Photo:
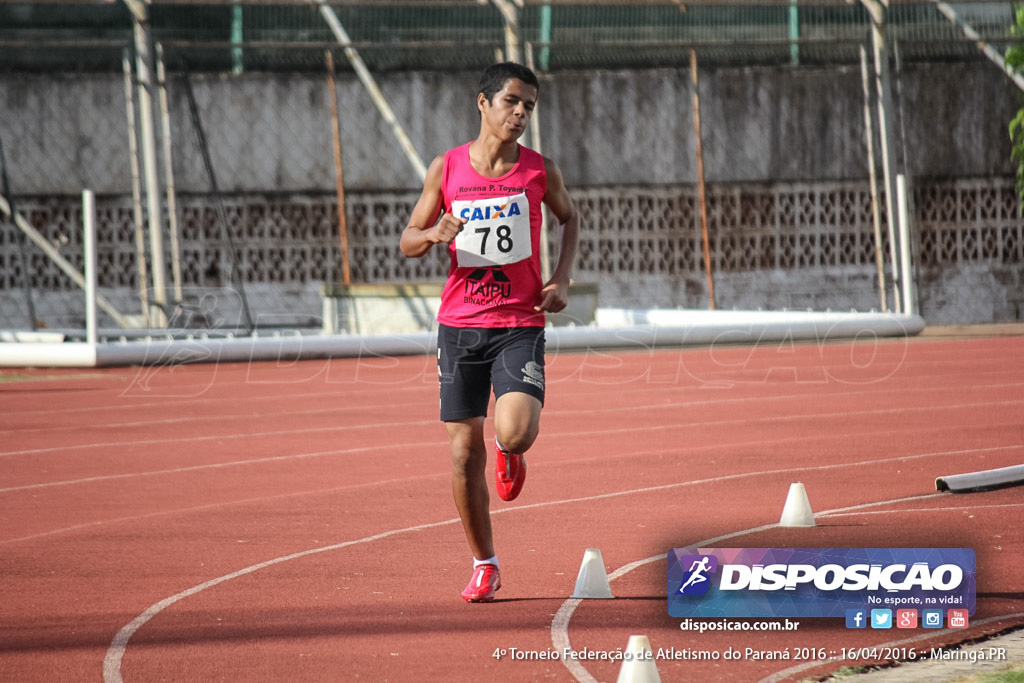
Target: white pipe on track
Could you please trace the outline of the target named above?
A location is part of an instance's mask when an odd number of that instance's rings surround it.
[[[546,329],[547,349],[552,352],[604,348],[665,348],[719,344],[750,344],[785,341],[817,342],[911,336],[923,331],[924,321],[920,316],[889,313],[659,310],[598,309],[598,325],[581,327],[550,327]],[[141,340],[101,341],[94,346],[78,342],[52,343],[38,342],[0,343],[0,367],[89,367],[148,366],[228,362],[292,362],[300,360],[428,355],[436,353],[436,334],[428,331],[397,335],[305,335],[297,332],[257,333],[250,336],[208,338],[197,331],[180,340],[164,330]]]

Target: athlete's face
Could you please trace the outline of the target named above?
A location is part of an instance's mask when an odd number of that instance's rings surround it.
[[[478,106],[485,124],[502,140],[512,141],[518,139],[525,131],[537,101],[537,89],[518,79],[509,79],[488,103],[483,94],[478,95]]]

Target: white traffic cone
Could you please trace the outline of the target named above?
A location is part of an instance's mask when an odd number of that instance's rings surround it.
[[[629,640],[624,659],[619,672],[616,683],[661,683],[660,675],[655,663],[648,636],[644,635],[632,635]]]
[[[807,494],[803,483],[798,482],[791,484],[779,525],[785,527],[812,527],[816,525]]]
[[[588,548],[585,552],[572,597],[588,599],[608,599],[613,597],[600,549],[594,548]]]

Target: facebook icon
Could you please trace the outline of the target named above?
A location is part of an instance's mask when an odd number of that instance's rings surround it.
[[[867,617],[866,616],[866,610],[862,609],[846,609],[846,628],[861,629],[866,628]]]

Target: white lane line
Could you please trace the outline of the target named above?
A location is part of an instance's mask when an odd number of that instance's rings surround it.
[[[55,452],[64,453],[75,450],[96,449],[106,449],[123,446],[157,445],[253,438],[315,433],[328,433],[338,431],[348,431],[355,428],[379,428],[388,429],[400,426],[431,425],[439,423],[437,419],[428,419],[416,421],[407,421],[391,423],[379,423],[356,426],[350,425],[341,425],[257,432],[253,431],[248,432],[180,437],[171,440],[165,439],[154,439],[106,442],[70,445],[13,451],[0,454],[0,458],[21,455],[36,455]]]
[[[104,682],[109,683],[122,683],[120,668],[129,640],[143,625],[165,609],[183,599],[224,582],[280,563],[320,553],[378,540],[399,534],[453,524],[462,522],[459,518],[444,521],[387,531],[361,539],[309,550],[270,560],[206,582],[170,597],[153,605],[122,628],[111,643],[104,661]],[[493,515],[552,506],[572,504],[698,485],[760,476],[831,469],[877,463],[886,461],[865,461],[860,463],[823,465],[743,473],[607,493],[584,497],[536,503],[492,510]],[[930,457],[935,454],[924,454],[917,456],[900,456],[888,460],[894,461]],[[566,643],[568,622],[571,610],[565,618]],[[663,556],[656,556],[640,562],[654,561]],[[926,497],[953,495],[944,493],[931,495]],[[630,572],[634,566],[628,565]],[[771,528],[773,524],[762,528]],[[904,499],[913,500],[919,497]]]
[[[103,665],[105,683],[123,683],[120,669],[127,646],[132,636],[145,624],[167,608],[184,599],[227,581],[285,562],[317,554],[371,542],[406,533],[461,523],[459,517],[442,521],[385,531],[368,537],[303,551],[265,561],[207,581],[153,604],[121,629],[110,644]],[[688,482],[680,482],[626,491],[620,491],[578,498],[536,503],[492,510],[493,515],[559,505],[567,505],[635,494],[757,475],[757,472],[738,475],[730,475]],[[759,474],[771,474],[771,471]]]
[[[97,476],[78,479],[25,485],[0,489],[0,494],[25,490],[33,490],[139,477],[170,475],[186,472],[270,463],[288,460],[345,455],[370,452],[386,448],[429,448],[439,446],[437,441],[408,444],[389,444],[385,446],[373,446],[268,457],[144,472]],[[856,466],[875,463],[894,462],[924,458],[958,455],[969,455],[1024,448],[1024,443],[1003,446],[935,452],[912,455],[906,455],[835,465],[828,465],[823,467]],[[736,448],[750,445],[763,444],[765,440],[761,439],[749,442],[727,444],[691,449],[695,452],[725,448]],[[657,427],[649,428],[632,428],[625,430],[607,430],[584,432],[588,435],[603,435],[628,431],[640,431],[649,432]],[[549,437],[572,436],[578,437],[580,432],[552,434]],[[806,442],[806,438],[785,440],[774,440],[774,445],[789,441]],[[204,440],[210,440],[218,437],[203,437]],[[643,453],[634,453],[630,455],[643,455]],[[750,421],[738,421],[745,424]]]
[[[551,630],[552,644],[556,651],[562,652],[572,648],[568,635],[569,621],[582,599],[570,598],[563,603],[552,621]],[[859,510],[911,501],[919,501],[947,497],[947,493],[934,493],[922,495],[872,502],[815,513],[816,518],[854,515]],[[776,528],[778,524],[769,524],[694,542],[693,547],[706,547],[728,539]],[[610,573],[608,579],[612,581],[638,568],[667,558],[667,552],[632,562]],[[579,683],[597,683],[597,681],[579,661],[567,657],[562,662]],[[812,662],[784,670],[764,679],[759,683],[775,683],[792,674],[819,666],[824,662]],[[908,639],[877,646],[882,647],[924,640],[949,631],[943,630]],[[1024,614],[1005,615],[971,623],[979,625],[1024,615]],[[864,512],[858,514],[899,514],[907,511],[905,509]],[[1024,506],[1023,504],[981,506],[995,508]],[[922,510],[929,512],[946,511],[945,507]]]
[[[934,513],[937,508],[903,508],[891,511],[887,510],[864,512],[833,512],[828,514],[830,518],[849,516],[879,515],[890,514],[894,512],[902,513]],[[945,507],[941,508],[942,512],[955,511],[964,511],[971,512],[983,509],[1010,508],[1024,507],[1024,502],[1020,503],[997,504],[985,505],[975,505],[951,507]]]
[[[574,612],[582,600],[571,598],[563,603],[553,619],[551,626],[551,638],[553,647],[559,652],[564,652],[566,648],[572,648],[568,633],[569,623]],[[692,547],[706,547],[729,539],[776,528],[778,524],[773,523],[734,532],[695,542]],[[577,660],[565,657],[562,662],[579,683],[598,683],[596,678]],[[662,560],[666,560],[668,550],[663,553],[627,564],[609,574],[609,581],[614,580],[640,567]],[[946,494],[937,493],[863,504],[868,507],[913,500],[918,500],[945,496]],[[814,514],[816,518],[829,515],[833,510]],[[811,469],[827,469],[837,465],[830,465]],[[851,506],[843,510],[851,510],[860,506]]]
[[[212,386],[212,382],[203,385],[198,394],[188,394],[181,392],[169,392],[164,401],[134,402],[141,394],[127,394],[123,392],[115,397],[129,403],[93,405],[17,411],[16,415],[36,416],[61,415],[71,413],[83,414],[112,411],[120,413],[129,408],[159,408],[165,411],[177,407],[193,408],[200,404],[229,402],[236,405],[241,402],[250,403],[269,402],[276,405],[282,402],[310,399],[327,400],[352,397],[352,385],[358,385],[362,397],[369,393],[384,393],[393,397],[396,391],[420,391],[426,389],[437,392],[436,369],[428,380],[413,387],[399,387],[404,381],[391,384],[367,381],[340,383],[347,387],[343,390],[326,392],[322,391],[292,394],[284,396],[277,394],[262,394],[253,396],[245,391],[245,387],[252,385],[276,388],[301,382],[269,382],[237,383],[242,388],[233,396],[201,396]],[[161,393],[146,391],[146,397],[159,397]],[[220,384],[217,389],[227,388],[227,384]],[[185,385],[184,389],[201,385]],[[328,385],[335,383],[323,382]]]
[[[461,521],[457,518],[439,522],[429,523],[401,529],[387,531],[360,539],[308,550],[276,558],[215,578],[157,602],[139,615],[120,630],[109,647],[103,662],[103,675],[105,683],[122,683],[121,665],[129,640],[142,626],[168,607],[184,599],[220,584],[281,563],[347,547],[379,540],[400,534],[454,524]]]
[[[419,391],[436,387],[436,374],[431,366],[425,369],[421,375],[409,375],[404,379],[396,381],[375,381],[371,378],[352,380],[342,379],[330,380],[330,371],[326,363],[323,368],[307,376],[287,381],[271,381],[247,378],[241,381],[230,378],[211,379],[165,389],[169,394],[164,401],[132,404],[132,408],[156,407],[164,410],[176,406],[193,406],[197,403],[212,403],[230,400],[237,402],[239,398],[212,397],[202,396],[216,384],[219,390],[231,385],[287,386],[317,381],[325,385],[345,386],[344,390],[333,392],[306,392],[288,396],[287,400],[299,400],[308,398],[327,399],[352,395],[349,387],[358,384],[362,391]],[[670,372],[661,372],[661,368],[676,368],[675,378],[690,377],[699,379],[674,357],[686,349],[673,350],[658,350],[656,354],[650,352],[648,362],[637,368],[638,375],[629,377],[626,382],[630,384],[642,377],[647,379],[646,384],[668,385],[667,381],[649,379],[653,371],[656,377],[669,377]],[[550,363],[553,371],[569,370],[568,375],[550,378],[549,385],[574,380],[583,370],[594,373],[619,370],[627,359],[631,362],[645,356],[601,353],[601,357],[609,356],[620,364],[609,367],[595,364],[578,367],[557,367],[555,362]],[[134,398],[159,395],[163,387],[152,389],[137,381],[138,372],[130,377],[125,373],[105,373],[94,377],[117,379],[130,382],[131,386],[120,394],[121,397]],[[125,410],[123,405],[88,405],[56,410],[46,409],[23,411],[17,414],[41,416],[70,413],[87,413]],[[729,379],[717,375],[741,372],[762,371],[767,372],[772,368],[760,366],[748,369],[749,357],[743,364],[729,363],[715,363],[709,371],[716,374],[713,383]],[[796,365],[796,358],[785,357],[784,370],[826,370],[831,367],[848,367],[837,363],[822,364],[819,358],[812,355],[808,363]],[[915,360],[915,367],[937,365],[958,367],[958,361],[936,361],[924,358]],[[602,385],[623,384],[622,379],[611,377],[606,380],[577,380],[586,383]],[[276,396],[244,396],[246,402],[271,401],[277,403],[282,399]],[[963,371],[941,374],[933,373],[927,377],[954,378],[964,376]],[[972,390],[1020,385],[1012,384],[972,385]],[[913,390],[923,392],[946,391],[954,387],[924,387]],[[1005,368],[998,371],[982,372],[1005,379],[1009,376]],[[743,378],[728,381],[738,385],[748,385],[756,383]],[[627,389],[624,393],[645,392],[649,389]],[[581,359],[586,363],[587,354],[568,354]],[[880,362],[892,364],[893,359],[882,358]],[[797,384],[821,384],[825,382],[807,382]],[[190,394],[183,394],[183,390],[195,390]],[[977,381],[978,372],[970,376]],[[898,359],[902,363],[905,358],[905,353]],[[413,381],[416,386],[407,386]],[[685,390],[694,388],[686,385]]]
[[[115,411],[121,415],[127,410],[150,408],[159,408],[166,413],[169,408],[179,404],[193,410],[198,402],[207,403],[219,403],[231,401],[234,406],[239,403],[238,399],[219,397],[214,398],[162,403],[138,403],[128,406],[118,405],[63,408],[59,410],[44,410],[13,412],[8,416],[40,416],[102,411]],[[691,408],[699,406],[720,406],[762,402],[763,396],[736,398],[719,397],[707,400],[690,400],[650,405],[632,405],[622,408],[552,409],[546,415],[570,415],[584,413],[623,411],[644,411],[660,408]],[[118,428],[164,424],[191,423],[204,420],[243,419],[276,415],[281,413],[236,413],[231,415],[212,417],[189,415],[178,418],[167,418],[119,423],[93,423],[85,427],[106,430]],[[21,434],[44,431],[50,433],[57,431],[81,431],[82,426],[67,427],[7,428],[0,427],[0,433],[7,432]],[[347,393],[321,393],[289,395],[288,400],[305,399],[329,400],[333,398],[351,396]],[[936,387],[912,388],[908,392],[920,394],[948,393],[951,387]],[[244,398],[245,403],[262,402],[273,402],[276,406],[282,399],[278,396],[253,396]],[[973,385],[970,389],[975,391],[1016,387],[1020,384],[1003,384]],[[807,399],[811,394],[798,393],[772,397],[774,402]],[[828,395],[845,399],[875,394],[869,390]],[[335,412],[338,408],[295,411],[291,415],[310,415]],[[562,396],[568,400],[581,396],[589,396],[590,392],[562,392]],[[661,382],[654,382],[667,392],[680,388],[665,385]],[[12,451],[1,455],[13,455],[21,453],[33,453],[38,451]],[[649,388],[633,389],[633,393],[649,393]],[[391,426],[404,423],[385,423],[378,426]],[[390,403],[379,407],[393,408],[395,404]],[[632,393],[627,388],[622,393]],[[693,389],[687,386],[683,390]]]
[[[427,476],[431,477],[444,476],[450,473],[445,471],[435,474],[393,479],[307,490],[275,496],[228,501],[188,508],[178,508],[139,515],[106,519],[63,527],[12,539],[0,540],[0,545],[34,540],[91,527],[176,514],[185,514],[199,510],[206,510],[234,505],[243,505],[303,496],[314,496],[358,488],[406,482]],[[649,456],[665,455],[666,451],[640,451],[627,454],[630,458],[645,458]],[[295,456],[281,456],[278,460],[336,454],[341,455],[349,452],[331,452],[326,454],[302,454]],[[978,505],[953,508],[943,508],[949,510],[978,510]],[[933,512],[929,507],[916,510],[905,509],[900,512]],[[199,466],[202,467],[227,467],[231,463],[224,463],[219,465]],[[843,517],[843,512],[835,512],[828,515],[832,517]],[[921,457],[950,455],[945,453],[927,454]],[[596,459],[573,460],[574,463],[591,462]],[[1001,506],[981,506],[984,507],[1017,507],[1012,504]],[[858,512],[858,515],[888,513]],[[162,473],[173,473],[180,470],[166,470]],[[966,452],[957,452],[951,455],[960,455]]]
[[[1015,400],[984,403],[931,406],[924,408],[894,408],[838,413],[792,414],[732,420],[719,420],[674,424],[653,425],[587,432],[585,434],[599,434],[603,435],[676,429],[688,429],[747,424],[754,422],[775,423],[783,421],[795,421],[825,419],[833,419],[838,416],[859,416],[895,414],[925,410],[952,410],[1022,404],[1024,400]],[[276,436],[291,434],[320,433],[353,429],[348,425],[226,434],[194,436],[175,439],[173,443],[195,442],[241,438],[250,438]],[[152,439],[59,446],[0,453],[0,458],[18,455],[35,455],[51,452],[67,452],[71,450],[162,444],[166,443],[166,439]],[[413,422],[391,423],[378,423],[371,425],[363,425],[364,428],[383,428],[421,424],[433,424],[437,420],[422,420]],[[552,436],[566,436],[565,432]]]
[[[35,433],[51,434],[61,432],[69,432],[80,434],[86,430],[106,431],[148,427],[173,426],[184,424],[192,426],[202,423],[222,424],[231,421],[237,422],[256,421],[285,417],[289,422],[298,418],[320,416],[334,416],[344,411],[337,407],[311,410],[297,410],[286,413],[276,412],[258,412],[204,415],[187,415],[179,417],[105,423],[92,422],[88,424],[63,426],[46,426],[0,430],[0,433],[6,432],[20,436]],[[402,410],[407,407],[422,407],[422,401],[413,403],[392,403],[387,405],[375,406],[360,405],[359,408],[373,410]],[[387,423],[386,425],[368,424],[352,424],[353,428],[364,428],[384,426],[390,426],[396,423]],[[404,422],[401,424],[417,424],[414,422]]]
[[[654,409],[690,408],[697,406],[731,405],[764,401],[762,397],[744,397],[701,401],[686,400],[650,405],[634,405],[624,408],[554,409],[545,415],[553,416],[600,412],[647,411]],[[961,403],[908,408],[902,407],[842,413],[846,415],[874,415],[952,409],[961,410],[976,407],[986,407],[1022,404],[1024,399],[979,403]],[[245,413],[211,418],[188,416],[123,423],[105,423],[91,425],[87,428],[107,429],[164,424],[168,425],[206,420],[247,419],[266,416],[266,413]],[[65,452],[72,449],[134,445],[134,441],[71,445],[4,452],[0,452],[0,457],[19,455],[31,455],[50,452]],[[831,418],[836,416],[835,412],[799,415],[784,415],[776,417],[750,418],[762,421]],[[331,431],[345,427],[332,426],[317,428],[264,432],[257,435],[262,436],[310,431]],[[7,430],[0,427],[0,432],[22,433],[42,431],[82,430],[78,427],[36,428]],[[430,419],[410,423],[406,421],[374,424],[364,426],[387,428],[401,425],[434,423],[438,420]],[[773,404],[786,400],[802,400],[808,398],[809,394],[800,393],[773,397]],[[244,438],[252,434],[242,432],[211,437],[207,436],[191,437],[200,440],[214,438]],[[861,391],[850,393],[828,395],[846,399],[852,396],[873,395],[874,392]],[[725,425],[740,422],[732,421],[689,423],[689,426]],[[948,387],[929,388],[911,390],[918,393],[948,392]],[[309,415],[332,411],[319,410],[297,411],[295,415]],[[45,411],[49,413],[62,414],[76,409],[58,411]],[[329,397],[330,395],[308,394],[312,398]],[[983,388],[993,388],[1017,385],[991,385]],[[263,400],[262,396],[245,400]],[[280,397],[271,397],[273,401],[280,402]],[[153,403],[152,407],[166,407]],[[144,443],[161,443],[158,441],[148,441]],[[134,404],[131,409],[141,407]],[[583,394],[569,394],[570,397]],[[215,399],[219,402],[229,399]]]
[[[794,674],[823,665],[829,662],[838,662],[841,658],[830,658],[832,659],[813,662],[808,662],[782,670],[762,679],[757,683],[777,683]],[[879,649],[893,647],[925,641],[941,635],[956,632],[963,634],[963,630],[942,629],[925,633],[904,639],[879,644],[870,647]],[[980,620],[971,620],[970,626],[975,627],[1012,619],[1024,618],[1024,611]],[[871,680],[870,674],[864,680]],[[971,680],[966,675],[963,680]]]
[[[348,455],[400,448],[416,449],[421,448],[439,448],[437,441],[406,444],[381,446],[371,446],[346,449],[295,454],[208,464],[145,472],[98,476],[79,479],[26,485],[0,489],[1,493],[48,488],[58,486],[66,486],[105,481],[177,474],[202,470],[217,469],[301,459]]]
[[[261,497],[233,500],[185,508],[176,508],[139,515],[101,520],[79,524],[21,537],[0,540],[0,545],[25,541],[107,525],[129,522],[173,515],[186,515],[202,511],[225,508],[238,505],[261,504],[282,499],[330,494],[346,491],[398,484],[450,476],[450,472],[445,471],[431,474],[385,480],[377,480],[369,482],[312,490],[306,490]]]
[[[568,633],[569,622],[576,609],[583,600],[578,598],[570,598],[562,604],[552,621],[550,630],[552,643],[554,650],[560,653],[572,648]],[[597,679],[593,677],[582,663],[572,658],[564,658],[560,660],[579,683],[598,683]],[[610,582],[638,568],[657,561],[666,559],[668,550],[664,553],[630,563],[619,568],[608,575]],[[733,537],[775,528],[776,524],[770,524],[724,535],[698,542],[696,547],[702,547],[726,540]]]

